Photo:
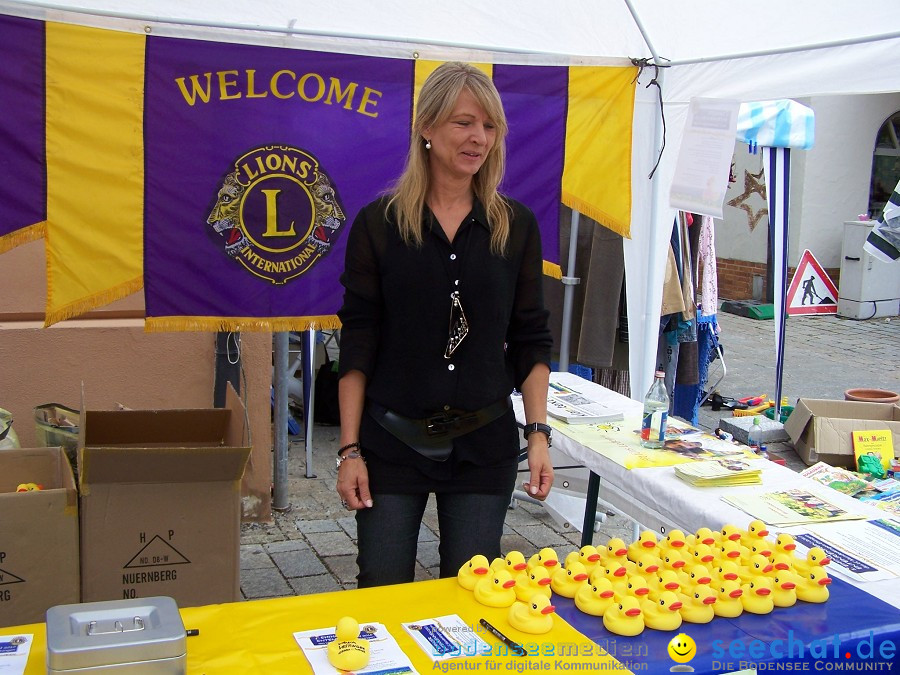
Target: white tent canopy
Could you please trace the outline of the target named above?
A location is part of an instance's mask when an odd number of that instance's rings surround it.
[[[675,212],[668,205],[668,194],[689,100],[697,96],[747,101],[831,94],[862,94],[900,91],[900,3],[896,0],[757,0],[750,4],[717,0],[564,0],[554,3],[536,0],[458,0],[452,3],[422,0],[337,0],[328,3],[281,0],[258,0],[252,3],[233,0],[76,0],[62,4],[0,0],[0,12],[57,21],[70,21],[139,32],[387,56],[556,65],[629,65],[634,58],[670,65],[659,74],[664,109],[666,150],[652,180],[647,178],[656,160],[662,136],[657,89],[646,86],[654,75],[654,68],[643,70],[635,104],[631,239],[625,242],[632,390],[638,396],[648,387],[654,370],[665,255]]]

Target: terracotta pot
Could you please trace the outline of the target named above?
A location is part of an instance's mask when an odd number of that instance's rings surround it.
[[[874,402],[881,403],[895,403],[900,401],[900,394],[887,390],[868,388],[857,388],[845,390],[845,400],[852,401]]]

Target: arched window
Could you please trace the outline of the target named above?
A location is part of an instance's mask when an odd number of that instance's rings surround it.
[[[869,201],[869,215],[874,219],[879,218],[887,201],[900,179],[900,112],[896,112],[886,120],[879,130],[874,148]]]

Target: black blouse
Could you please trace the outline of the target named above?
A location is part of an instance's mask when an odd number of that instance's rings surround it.
[[[340,374],[357,369],[367,376],[367,397],[404,416],[420,419],[448,408],[477,410],[504,398],[521,385],[536,363],[549,365],[552,342],[543,301],[542,258],[540,235],[535,217],[527,207],[513,200],[507,252],[501,257],[490,252],[490,231],[482,204],[476,201],[451,244],[427,207],[424,216],[423,243],[420,248],[406,246],[384,209],[388,198],[381,198],[361,209],[350,230],[343,276],[344,302],[339,314],[341,322]],[[366,455],[414,468],[436,480],[450,480],[459,473],[459,464],[468,462],[485,467],[513,462],[518,452],[518,434],[512,412],[491,423],[455,440],[452,459],[442,463],[425,459],[383,429],[364,413],[359,436]],[[469,333],[449,359],[444,357],[449,335],[452,292],[457,291],[469,326]]]

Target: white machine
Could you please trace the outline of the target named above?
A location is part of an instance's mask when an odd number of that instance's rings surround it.
[[[889,263],[878,260],[863,250],[863,244],[877,221],[849,221],[844,223],[839,295],[837,310],[839,316],[859,320],[900,315],[900,262]]]

